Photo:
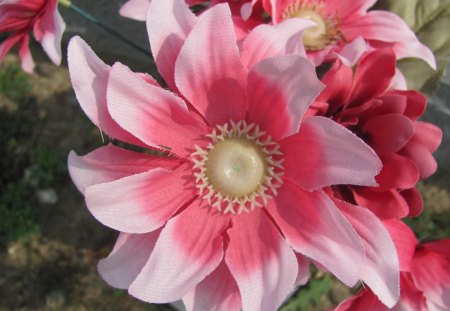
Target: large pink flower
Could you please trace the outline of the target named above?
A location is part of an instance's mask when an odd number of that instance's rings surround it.
[[[83,157],[71,153],[69,157],[70,174],[78,188],[85,196],[88,209],[102,223],[121,232],[112,253],[99,263],[100,274],[112,286],[128,289],[131,295],[148,302],[160,303],[183,299],[188,310],[275,310],[296,285],[305,283],[308,276],[308,260],[312,259],[351,287],[361,278],[391,307],[398,299],[398,261],[393,242],[379,220],[368,211],[341,201],[332,201],[321,189],[334,184],[375,185],[374,177],[381,168],[379,159],[364,142],[342,126],[324,117],[311,117],[301,123],[302,115],[324,87],[316,77],[314,67],[305,59],[296,55],[277,55],[291,45],[282,40],[289,31],[282,27],[273,28],[274,36],[257,32],[249,38],[254,41],[259,33],[259,49],[238,51],[230,9],[225,5],[218,5],[196,18],[182,0],[152,0],[147,22],[152,50],[160,72],[174,93],[164,90],[150,76],[134,73],[119,62],[110,67],[101,62],[81,39],[73,38],[69,46],[69,67],[73,86],[80,104],[91,120],[110,136],[139,146],[168,152],[171,156],[161,157],[129,151],[110,145],[99,149]]]
[[[368,208],[381,218],[397,218],[420,215],[422,208],[422,201],[419,191],[415,188],[419,179],[427,178],[436,171],[437,164],[432,154],[440,144],[443,132],[433,124],[417,120],[426,109],[426,97],[415,91],[399,91],[390,88],[395,72],[396,57],[389,48],[368,53],[362,57],[355,71],[338,60],[322,80],[327,86],[321,94],[309,113],[328,117],[345,126],[367,142],[376,152],[383,163],[381,174],[376,177],[379,187],[375,188],[371,187],[349,186],[335,188],[336,195]]]
[[[244,4],[242,11],[246,12],[244,18],[252,13],[252,6],[262,3],[263,7],[271,16],[274,24],[290,18],[312,19],[317,24],[305,32],[303,40],[308,52],[308,56],[316,66],[331,58],[339,57],[351,64],[355,63],[363,51],[372,48],[390,47],[394,49],[397,59],[412,57],[420,58],[427,62],[432,68],[436,68],[435,59],[431,50],[419,42],[414,33],[401,18],[391,12],[375,10],[368,11],[377,0],[252,0]]]
[[[34,67],[34,63],[29,48],[29,33],[32,31],[36,40],[41,43],[43,48],[53,63],[59,65],[61,61],[61,38],[65,28],[65,24],[57,10],[58,0],[5,0],[0,2],[0,33],[5,32],[10,33],[8,37],[0,46],[0,63],[13,46],[19,45],[19,55],[21,59],[23,70],[31,73]]]
[[[369,310],[386,311],[390,310],[399,311],[442,311],[450,309],[450,239],[436,241],[424,244],[418,244],[413,232],[404,224],[397,220],[391,220],[385,223],[385,224],[392,236],[396,245],[401,265],[401,294],[400,299],[394,308],[390,309],[383,305],[369,289],[364,289],[356,295],[340,304],[334,311],[364,311]]]

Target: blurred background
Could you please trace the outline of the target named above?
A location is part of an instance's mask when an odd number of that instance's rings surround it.
[[[29,75],[21,71],[18,57],[11,53],[0,66],[0,310],[171,310],[170,306],[145,304],[129,296],[126,291],[110,288],[99,276],[96,269],[97,261],[109,253],[114,243],[117,233],[96,221],[87,210],[82,196],[73,185],[68,174],[66,162],[68,153],[73,149],[79,154],[85,154],[104,144],[100,131],[86,117],[78,104],[71,86],[66,63],[59,67],[54,66],[43,53],[39,45],[32,43],[32,52],[37,66],[35,75]],[[424,119],[441,127],[444,133],[444,141],[435,155],[439,163],[438,173],[419,185],[425,200],[425,211],[418,219],[407,220],[421,240],[450,237],[450,66],[445,73],[433,87],[428,83],[425,90],[430,96],[429,106]],[[154,73],[155,68],[148,56],[139,53],[115,38],[61,6],[60,11],[67,25],[62,47],[65,52],[69,38],[79,34],[106,63],[122,62],[136,71]],[[280,310],[325,310],[341,301],[357,289],[348,289],[339,282],[320,272],[313,271],[311,282],[292,297]],[[148,46],[145,24],[120,17],[117,12],[123,0],[87,1],[80,0],[75,3],[147,50]]]

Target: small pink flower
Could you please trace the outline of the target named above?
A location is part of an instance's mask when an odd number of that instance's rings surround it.
[[[34,63],[29,48],[29,33],[32,31],[36,40],[41,43],[43,48],[53,63],[59,65],[61,61],[61,38],[65,28],[65,24],[57,10],[58,0],[5,0],[0,2],[0,33],[5,32],[10,33],[8,37],[0,46],[0,63],[13,46],[19,44],[19,55],[21,59],[23,70],[31,73],[34,67]]]
[[[361,278],[391,307],[398,299],[398,260],[394,245],[382,223],[369,211],[331,198],[321,189],[336,184],[375,185],[374,177],[382,167],[373,150],[348,130],[327,118],[311,117],[301,122],[302,116],[323,88],[316,76],[314,67],[304,58],[294,55],[281,55],[293,47],[286,41],[293,31],[280,25],[269,32],[256,31],[249,39],[261,44],[257,47],[239,50],[228,5],[217,5],[196,18],[182,0],[152,0],[147,22],[152,50],[160,73],[174,93],[164,90],[150,76],[134,73],[121,63],[106,66],[80,38],[73,38],[69,45],[69,68],[74,89],[81,106],[93,122],[113,138],[139,146],[169,152],[171,156],[161,157],[126,150],[110,145],[99,149],[83,157],[71,153],[68,160],[70,173],[79,190],[84,194],[89,211],[102,223],[121,232],[112,253],[99,263],[99,272],[110,285],[128,290],[131,295],[148,302],[163,303],[182,298],[188,310],[275,310],[295,287],[306,282],[311,258],[351,287]]]
[[[403,222],[396,220],[391,220],[384,223],[392,237],[397,248],[400,262],[401,273],[400,290],[401,293],[399,302],[394,307],[390,309],[383,305],[372,292],[368,288],[363,290],[353,297],[341,303],[334,311],[362,311],[371,310],[386,311],[390,310],[399,311],[442,311],[450,309],[450,239],[436,241],[424,244],[419,244],[412,231]]]
[[[390,86],[395,75],[395,56],[389,48],[368,53],[362,57],[355,71],[338,60],[322,80],[327,86],[309,112],[311,114],[327,116],[354,132],[373,148],[383,163],[383,169],[376,179],[379,184],[378,188],[354,186],[335,188],[335,194],[340,197],[366,207],[382,218],[397,218],[420,215],[422,209],[422,200],[419,192],[415,187],[419,179],[427,178],[436,171],[436,162],[432,155],[442,140],[442,131],[433,124],[417,120],[426,109],[426,97],[415,91],[407,91],[391,90]]]
[[[419,42],[414,33],[401,18],[391,12],[375,10],[368,11],[377,0],[252,0],[243,5],[244,18],[253,14],[252,7],[260,3],[272,18],[272,23],[276,24],[286,19],[295,18],[309,19],[317,24],[304,33],[303,41],[308,51],[308,56],[316,66],[331,58],[339,57],[350,65],[354,64],[364,51],[369,48],[374,49],[389,47],[393,48],[397,59],[412,57],[420,58],[427,62],[432,68],[436,68],[435,59],[431,50]]]

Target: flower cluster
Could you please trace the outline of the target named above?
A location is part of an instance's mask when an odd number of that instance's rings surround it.
[[[389,12],[370,10],[376,0],[343,1],[339,0],[218,0],[206,2],[199,0],[130,0],[119,10],[122,15],[146,22],[151,50],[159,72],[168,89],[147,74],[134,72],[121,63],[106,65],[80,37],[71,38],[68,49],[68,62],[72,84],[81,107],[88,116],[113,142],[84,156],[71,152],[68,160],[69,172],[76,186],[85,197],[87,208],[97,220],[120,233],[112,253],[98,263],[99,273],[110,286],[128,290],[131,295],[149,303],[167,303],[182,299],[187,310],[275,311],[294,289],[308,282],[310,265],[331,273],[349,287],[361,282],[367,286],[360,293],[339,305],[336,310],[450,310],[450,245],[448,240],[420,244],[401,218],[419,216],[424,207],[416,184],[436,172],[437,165],[432,155],[442,140],[442,131],[432,124],[418,120],[426,109],[426,98],[416,90],[408,90],[395,62],[399,59],[409,57],[421,58],[434,68],[434,56],[399,17]],[[56,10],[57,0],[10,1],[0,2],[0,31],[12,33],[0,47],[0,61],[14,44],[18,44],[24,70],[33,71],[28,47],[30,29],[55,63],[60,63],[60,40],[64,25]],[[188,8],[194,4],[204,8],[195,14]],[[320,80],[316,71],[325,71]]]

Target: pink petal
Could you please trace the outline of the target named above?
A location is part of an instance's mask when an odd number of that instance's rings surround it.
[[[225,261],[237,283],[242,297],[242,306],[244,310],[253,311],[275,311],[294,288],[298,270],[298,264],[293,251],[271,222],[262,209],[256,209],[249,214],[244,213],[232,218],[232,226],[228,231],[229,243],[225,256]]]
[[[25,35],[27,36],[24,36],[19,49],[19,56],[21,60],[21,66],[24,71],[30,73],[32,73],[35,65],[29,48],[29,35]]]
[[[407,189],[400,191],[400,193],[409,206],[409,212],[408,217],[416,217],[420,216],[423,211],[424,206],[423,205],[423,201],[422,196],[420,192],[417,188],[409,188],[411,189]]]
[[[71,178],[80,192],[84,193],[85,189],[92,185],[111,182],[118,179],[147,171],[153,169],[162,167],[170,170],[181,163],[177,160],[172,158],[152,156],[148,154],[129,151],[112,145],[108,145],[100,148],[84,156],[77,156],[74,151],[71,151],[68,158],[68,167]]]
[[[408,88],[407,83],[405,76],[402,73],[397,67],[395,73],[393,80],[391,82],[390,89],[405,90],[405,92]]]
[[[366,13],[366,11],[370,8],[375,4],[377,0],[354,0],[350,1],[332,0],[328,0],[325,6],[326,11],[331,13],[333,15],[337,13],[340,19],[344,21],[351,20],[355,19],[362,15]]]
[[[306,285],[309,280],[310,274],[309,267],[310,269],[310,263],[308,259],[304,256],[300,254],[296,254],[297,261],[298,265],[298,273],[297,278],[295,284],[297,286],[301,286]]]
[[[409,213],[409,206],[401,194],[396,189],[384,190],[377,190],[376,188],[362,187],[353,187],[353,195],[357,204],[360,206],[366,207],[379,217],[383,219],[396,218],[401,218],[406,217]]]
[[[369,50],[369,46],[366,42],[362,37],[357,37],[352,41],[348,43],[338,52],[331,53],[341,60],[346,66],[352,67],[356,64],[363,54]]]
[[[107,96],[108,100],[108,108],[113,119],[121,126],[150,146],[158,147],[167,146],[174,153],[182,157],[188,157],[194,150],[194,146],[208,131],[204,123],[189,112],[184,102],[173,94],[159,87],[147,83],[127,67],[117,62],[113,67],[108,82]]]
[[[392,219],[390,220],[384,220],[383,223],[384,226],[389,233],[394,243],[398,256],[401,271],[410,271],[411,265],[411,261],[413,257],[418,241],[415,236],[414,232],[403,222],[397,219]]]
[[[223,260],[222,262],[218,267],[183,298],[184,305],[186,306],[187,311],[237,311],[241,310],[241,299],[238,287],[226,264]]]
[[[391,308],[396,304],[400,296],[399,261],[396,249],[392,240],[388,232],[378,218],[368,210],[357,206],[352,205],[340,200],[334,199],[335,204],[344,215],[356,231],[363,242],[365,250],[365,258],[364,267],[361,271],[360,277],[371,289],[385,305]]]
[[[151,0],[129,0],[124,4],[123,4],[119,11],[119,15],[140,21],[146,21],[147,15],[148,10],[150,5]]]
[[[311,190],[322,188],[327,186],[340,184],[361,185],[376,185],[374,178],[381,169],[381,162],[372,149],[354,134],[342,126],[325,117],[311,117],[303,121],[299,133],[283,139],[280,143],[285,160],[284,165],[286,175],[293,179],[297,184],[306,189]]]
[[[160,230],[144,234],[134,234],[120,233],[120,234],[112,251],[109,256],[99,261],[98,266],[99,275],[111,286],[122,289],[127,289],[139,274],[150,256],[160,233]]]
[[[201,15],[198,22],[187,38],[178,56],[175,67],[175,82],[180,92],[205,118],[210,126],[222,125],[231,119],[235,121],[243,120],[245,115],[247,106],[245,90],[246,85],[246,71],[241,61],[234,33],[234,28],[230,11],[227,5],[221,4],[215,6]]]
[[[250,68],[260,61],[274,56],[281,55],[293,54],[306,57],[306,53],[302,43],[302,38],[304,30],[315,25],[315,23],[307,19],[299,19],[295,18],[286,20],[279,24],[271,25],[262,24],[252,30],[244,40],[241,55],[242,61],[247,68]]]
[[[411,274],[414,281],[417,286],[417,288],[423,291],[426,298],[436,304],[447,309],[450,309],[450,257],[445,257],[438,253],[430,252],[420,247],[417,251],[411,264]]]
[[[392,50],[385,49],[372,52],[365,55],[360,61],[356,69],[353,81],[352,97],[351,97],[350,102],[361,103],[383,94],[388,88],[395,74],[396,66],[396,60]]]
[[[267,208],[289,243],[296,251],[316,261],[349,286],[353,286],[358,281],[361,267],[364,261],[364,248],[362,242],[353,228],[325,193],[318,191],[310,192],[303,190],[287,179],[275,199]]]
[[[413,160],[418,166],[420,170],[421,179],[425,179],[435,173],[437,169],[437,163],[430,151],[425,146],[420,143],[415,142],[411,140],[400,152],[400,154]]]
[[[100,60],[86,43],[81,38],[76,36],[71,39],[68,48],[68,63],[71,81],[78,101],[83,110],[92,122],[109,135],[117,139],[133,144],[145,147],[147,146],[132,135],[121,128],[112,118],[107,108],[107,84],[111,68]]]
[[[441,129],[432,123],[418,121],[414,123],[414,135],[412,139],[413,141],[421,144],[425,146],[430,152],[434,152],[438,147],[441,143],[443,134]]]
[[[248,76],[249,113],[246,121],[257,124],[276,140],[280,139],[298,132],[300,121],[305,111],[318,95],[323,88],[323,84],[317,79],[314,66],[304,58],[293,55],[279,56],[262,61],[253,67]]]
[[[139,275],[129,288],[129,293],[143,301],[154,303],[164,303],[174,301],[184,296],[218,267],[223,257],[223,239],[222,234],[229,224],[229,218],[196,200],[184,211],[169,221],[163,230],[149,259]]]
[[[380,189],[388,190],[392,188],[397,189],[406,189],[415,187],[419,180],[420,174],[419,170],[417,166],[414,162],[407,158],[397,154],[393,153],[389,155],[382,156],[383,167],[380,173],[376,178],[376,179],[380,186]]]
[[[17,44],[27,36],[29,36],[27,34],[19,33],[15,33],[11,35],[5,40],[0,44],[0,61],[1,63],[6,56],[6,55],[13,47],[13,46]]]
[[[34,30],[36,38],[41,44],[44,50],[47,54],[54,64],[59,65],[61,62],[61,43],[62,35],[64,31],[66,26],[62,18],[57,9],[58,1],[54,0],[53,1],[49,1],[49,3],[44,11],[43,15],[39,17],[34,25]]]
[[[428,251],[440,254],[441,255],[450,258],[450,238],[449,238],[442,240],[438,240],[424,244],[421,246],[424,248]]]
[[[147,19],[147,30],[149,37],[151,49],[159,71],[166,82],[172,90],[177,90],[175,83],[174,73],[175,69],[175,61],[188,35],[198,20],[183,0],[152,0],[149,9]]]
[[[412,137],[414,132],[414,127],[412,122],[405,116],[394,114],[387,114],[374,117],[365,122],[361,128],[368,136],[367,143],[377,151],[377,154],[384,154],[395,153],[405,146]]]
[[[321,80],[326,86],[317,99],[321,101],[328,102],[330,106],[330,111],[331,113],[335,111],[341,107],[345,105],[347,98],[349,97],[352,86],[352,81],[353,77],[352,68],[344,64],[339,60],[334,62],[332,69],[328,70]]]
[[[192,190],[187,190],[185,176],[190,173],[190,169],[185,166],[181,166],[173,171],[165,169],[158,168],[142,173],[126,177],[112,182],[94,185],[86,188],[85,193],[86,205],[95,218],[107,226],[123,232],[134,233],[142,233],[154,231],[161,226],[179,209],[191,201],[195,195]]]
[[[415,57],[420,58],[427,62],[433,69],[436,69],[436,62],[433,54],[431,50],[420,42],[413,32],[408,26],[405,21],[398,16],[391,12],[374,10],[369,12],[365,15],[346,24],[342,25],[341,29],[345,37],[349,40],[363,34],[365,39],[382,41],[395,43],[394,50],[398,58]]]

